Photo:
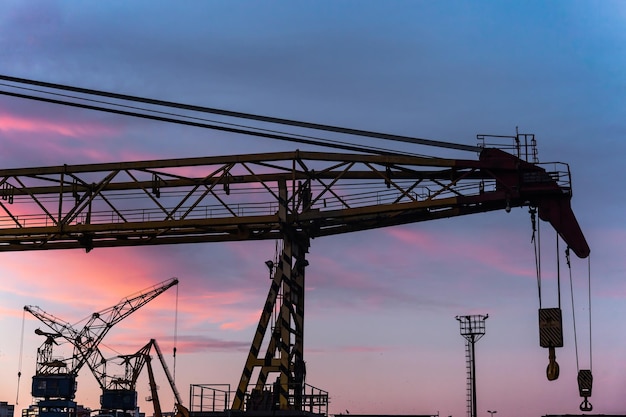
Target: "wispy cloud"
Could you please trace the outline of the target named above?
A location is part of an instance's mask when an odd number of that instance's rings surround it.
[[[61,122],[49,119],[26,117],[0,112],[0,131],[7,133],[15,132],[24,133],[51,134],[68,137],[85,139],[115,134],[117,130],[109,125],[100,124],[93,122],[85,122],[71,121]]]

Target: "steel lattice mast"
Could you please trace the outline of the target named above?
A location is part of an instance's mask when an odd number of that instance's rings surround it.
[[[460,333],[466,340],[467,389],[467,413],[468,417],[477,417],[477,402],[476,379],[475,347],[475,343],[483,337],[485,333],[485,321],[489,315],[466,315],[456,317],[460,324]]]

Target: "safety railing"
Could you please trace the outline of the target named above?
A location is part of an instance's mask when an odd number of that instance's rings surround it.
[[[229,410],[230,400],[234,394],[229,384],[191,384],[190,389],[190,412],[220,413]],[[328,415],[329,396],[328,392],[308,384],[304,384],[300,389],[290,389],[288,400],[289,408],[295,410],[326,416]],[[246,411],[270,411],[279,409],[272,384],[268,384],[262,389],[254,389],[245,395],[244,406]]]

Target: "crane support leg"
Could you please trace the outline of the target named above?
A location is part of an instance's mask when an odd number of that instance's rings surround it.
[[[263,391],[270,373],[279,373],[274,386],[274,396],[276,401],[272,400],[273,406],[283,410],[301,408],[301,397],[305,376],[303,355],[304,335],[304,273],[306,265],[305,254],[308,248],[308,239],[292,239],[285,237],[280,260],[275,270],[268,294],[233,402],[232,410],[244,410],[244,402],[248,386],[252,379],[254,372],[258,370],[258,378],[254,388],[259,394]],[[262,344],[269,327],[271,334],[265,353],[262,352]],[[278,309],[271,327],[272,313]],[[279,299],[280,305],[276,306]]]
[[[162,417],[162,412],[159,399],[158,392],[158,388],[155,381],[153,369],[151,363],[151,359],[149,355],[146,355],[145,359],[145,363],[148,371],[149,378],[149,382],[151,393],[151,399],[153,404],[154,410],[154,417]]]
[[[309,245],[308,236],[283,230],[283,247],[278,263],[273,273],[271,286],[263,309],[232,405],[232,410],[258,410],[262,409],[301,410],[305,375],[305,370],[303,354],[304,338],[304,285],[305,269],[308,264],[305,258]],[[250,396],[250,401],[246,404],[246,392],[256,370],[257,378],[255,387]],[[278,373],[269,396],[266,387],[268,375]],[[271,334],[264,354],[262,350],[263,340],[269,328]],[[283,211],[279,217],[286,216]],[[274,320],[270,328],[270,322]]]
[[[254,368],[260,365],[261,361],[258,356],[261,349],[261,345],[270,321],[272,314],[280,288],[282,280],[282,273],[275,273],[273,277],[269,292],[256,330],[246,362],[245,366],[240,379],[233,403],[232,409],[237,410],[244,410],[244,397],[249,383],[251,379]],[[268,351],[270,361],[274,355]]]

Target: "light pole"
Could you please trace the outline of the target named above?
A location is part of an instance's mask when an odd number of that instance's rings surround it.
[[[493,414],[495,414],[498,412],[496,411],[487,410],[488,413],[490,413],[490,417],[493,417]]]
[[[477,417],[476,369],[475,358],[475,344],[485,333],[485,320],[490,316],[486,315],[468,315],[455,317],[459,321],[461,334],[466,340],[466,347],[465,351],[468,381],[467,382],[467,413],[468,417]]]

